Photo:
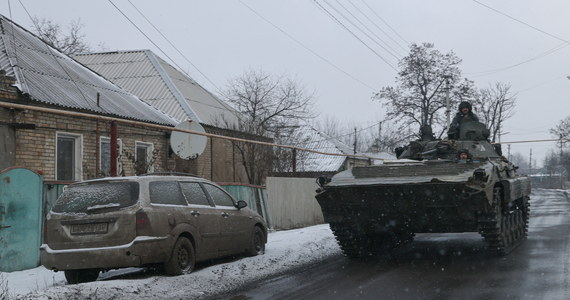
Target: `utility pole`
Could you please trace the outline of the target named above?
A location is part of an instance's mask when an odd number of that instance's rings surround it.
[[[450,112],[451,114],[450,104],[449,89],[450,91],[449,83],[450,75],[445,75],[443,76],[446,82],[446,126],[446,131],[449,132],[450,128]]]
[[[357,129],[355,126],[354,133],[354,140],[353,149],[355,155],[357,152]]]
[[[355,126],[354,133],[354,138],[353,151],[355,155],[357,151],[357,139],[356,135],[357,133],[357,129]],[[355,167],[356,165],[356,158],[353,157],[352,160],[352,167]]]
[[[560,133],[560,161],[562,164],[562,147],[564,144],[563,140],[564,136],[563,137],[562,133]]]
[[[511,148],[511,144],[508,144],[508,150],[507,157],[510,162],[511,159],[511,153],[510,155]]]
[[[529,161],[529,172],[527,173],[531,174],[532,172],[532,148],[530,148]]]

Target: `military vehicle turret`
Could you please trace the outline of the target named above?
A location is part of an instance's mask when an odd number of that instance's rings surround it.
[[[458,140],[437,140],[427,131],[422,138],[397,151],[398,160],[386,161],[380,165],[357,167],[340,172],[331,178],[318,178],[320,186],[316,198],[321,207],[325,220],[330,226],[344,254],[355,258],[368,256],[386,250],[386,246],[393,247],[413,239],[415,233],[439,233],[480,232],[490,250],[500,254],[506,254],[526,239],[528,228],[530,184],[528,177],[518,175],[515,166],[500,154],[500,148],[488,142],[489,132],[481,122],[467,122],[461,125]]]

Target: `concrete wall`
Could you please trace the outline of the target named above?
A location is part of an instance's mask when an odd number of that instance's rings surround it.
[[[273,225],[273,229],[289,229],[305,227],[325,223],[320,206],[315,198],[317,186],[314,178],[297,178],[275,177],[267,177],[267,202]]]

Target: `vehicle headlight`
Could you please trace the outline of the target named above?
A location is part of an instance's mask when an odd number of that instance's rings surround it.
[[[485,169],[479,168],[474,171],[473,175],[476,180],[485,181],[487,180],[488,176],[486,173]]]

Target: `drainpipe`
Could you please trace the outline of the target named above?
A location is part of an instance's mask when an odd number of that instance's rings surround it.
[[[115,177],[117,176],[117,156],[118,158],[117,147],[118,144],[117,139],[117,125],[116,121],[112,121],[111,124],[110,145],[110,176]]]

